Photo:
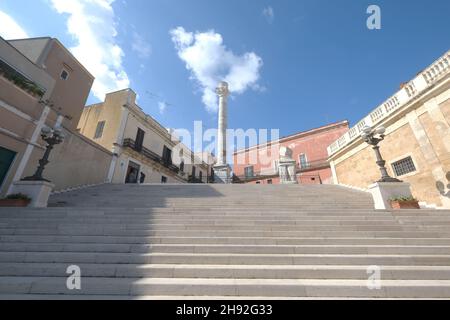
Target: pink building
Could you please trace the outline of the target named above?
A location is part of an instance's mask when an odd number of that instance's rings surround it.
[[[342,121],[318,128],[299,133],[283,138],[278,141],[274,141],[237,151],[233,154],[234,166],[234,172],[237,182],[263,184],[279,184],[278,171],[279,148],[283,146],[288,147],[293,151],[293,158],[297,163],[297,174],[298,182],[304,184],[332,183],[332,173],[328,159],[327,147],[335,141],[349,130],[349,125],[348,121]]]

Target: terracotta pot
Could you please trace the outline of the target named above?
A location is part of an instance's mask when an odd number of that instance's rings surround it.
[[[396,210],[405,209],[420,209],[420,206],[418,201],[391,201],[391,207]]]
[[[20,199],[1,199],[0,202],[0,207],[27,207],[31,201],[30,200]]]

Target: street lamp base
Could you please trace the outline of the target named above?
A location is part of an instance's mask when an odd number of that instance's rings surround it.
[[[400,180],[395,178],[389,177],[385,177],[380,180],[376,182],[394,183],[404,182]]]
[[[39,181],[51,183],[52,182],[46,179],[33,176],[29,176],[31,177],[26,177],[20,180],[23,181]]]

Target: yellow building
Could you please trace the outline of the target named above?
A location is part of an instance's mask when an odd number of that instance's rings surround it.
[[[376,127],[383,126],[387,129],[385,139],[380,145],[383,156],[387,163],[387,168],[390,175],[411,184],[414,196],[420,201],[439,207],[450,208],[450,50],[410,81],[402,85],[401,89],[362,120],[328,148],[335,183],[364,189],[374,182],[380,179],[380,175],[373,150],[360,137],[362,130],[365,126]]]
[[[130,89],[120,91],[107,94],[104,103],[87,106],[84,110],[78,125],[78,129],[80,133],[107,149],[112,151],[114,155],[109,171],[108,180],[114,183],[170,183],[207,182],[211,174],[211,166],[198,157],[187,147],[174,138],[170,132],[149,115],[145,114],[136,103],[136,93]]]

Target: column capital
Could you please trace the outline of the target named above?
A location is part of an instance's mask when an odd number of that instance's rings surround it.
[[[221,81],[216,89],[216,94],[220,97],[227,97],[229,94],[229,87],[227,82],[223,81],[222,82]]]

